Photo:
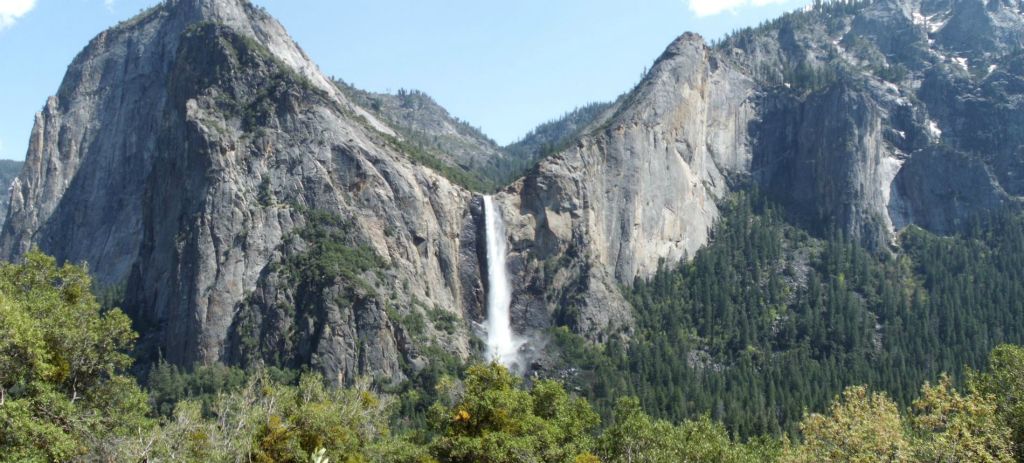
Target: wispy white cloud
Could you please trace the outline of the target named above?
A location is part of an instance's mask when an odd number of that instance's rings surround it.
[[[753,6],[758,7],[774,4],[779,4],[787,2],[789,0],[689,0],[689,9],[699,17],[716,15],[725,12],[736,12],[741,8]]]
[[[113,11],[115,2],[115,0],[104,0],[104,4],[108,11]]]
[[[34,8],[36,4],[36,0],[0,0],[0,31],[13,25],[16,21]]]

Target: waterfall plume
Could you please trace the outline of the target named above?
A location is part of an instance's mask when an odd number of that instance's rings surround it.
[[[487,291],[487,319],[486,324],[487,346],[486,353],[487,359],[496,361],[515,371],[521,369],[519,349],[523,342],[514,335],[511,325],[510,309],[512,292],[506,266],[507,240],[503,219],[491,196],[483,196],[487,246],[487,275],[489,284]]]

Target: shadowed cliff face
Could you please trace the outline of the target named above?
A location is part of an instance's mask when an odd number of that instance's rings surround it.
[[[140,199],[157,150],[155,135],[161,131],[162,118],[168,112],[166,83],[172,70],[183,30],[200,21],[219,21],[252,37],[257,37],[274,55],[323,91],[337,93],[288,37],[278,23],[244,1],[178,0],[156,7],[96,37],[72,63],[57,95],[49,100],[35,122],[23,177],[14,187],[11,216],[18,226],[7,231],[0,245],[8,255],[20,255],[34,242],[57,255],[86,260],[96,269],[102,284],[116,284],[126,279],[142,238]]]
[[[876,249],[888,243],[893,229],[888,217],[887,205],[890,186],[902,162],[899,150],[886,141],[885,121],[888,117],[885,109],[873,99],[843,83],[838,83],[802,98],[787,93],[766,97],[763,116],[756,128],[758,139],[755,161],[755,178],[768,194],[787,205],[791,216],[807,228],[823,234],[834,225]]]
[[[441,357],[469,358],[473,325],[485,316],[480,197],[425,166],[409,149],[411,132],[422,139],[445,136],[459,150],[437,158],[465,169],[502,164],[489,158],[507,156],[480,134],[457,132],[460,126],[428,98],[410,106],[395,98],[340,90],[323,76],[272,18],[243,0],[178,0],[164,3],[96,37],[73,62],[58,93],[37,117],[26,165],[12,187],[11,206],[0,240],[3,254],[16,259],[34,244],[63,260],[87,261],[100,284],[122,290],[150,354],[182,364],[222,361],[244,364],[313,365],[340,383],[365,373],[396,382]],[[1018,202],[1024,191],[1024,115],[1021,5],[1011,1],[881,0],[867,4],[827,5],[736,34],[712,47],[691,33],[674,40],[637,87],[613,104],[593,108],[555,133],[584,133],[496,195],[510,236],[509,272],[513,279],[512,315],[516,332],[534,336],[552,325],[567,325],[596,342],[631,332],[632,313],[619,288],[687,258],[706,244],[723,200],[738,188],[758,187],[779,203],[794,222],[815,233],[840,230],[881,251],[892,245],[895,234],[912,223],[942,234],[957,231],[975,214]],[[367,111],[359,105],[375,101],[383,106]]]

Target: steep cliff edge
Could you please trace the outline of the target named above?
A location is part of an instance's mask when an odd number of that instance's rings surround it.
[[[755,127],[754,179],[802,226],[820,234],[833,227],[877,250],[888,249],[899,231],[914,223],[939,234],[962,230],[970,217],[1020,202],[1012,190],[1020,174],[1018,141],[1021,88],[1012,73],[999,72],[1016,63],[1024,27],[1020,2],[879,0],[862,2],[822,4],[809,11],[786,15],[761,27],[739,32],[716,47],[760,81],[759,120]],[[964,179],[938,176],[934,173],[962,171]]]
[[[6,219],[10,198],[10,187],[21,171],[24,164],[22,161],[5,160],[0,160],[0,187],[4,193],[0,198],[0,229],[2,229],[2,221]]]
[[[356,111],[286,35],[282,27],[263,11],[245,2],[222,0],[176,0],[163,3],[97,36],[73,61],[56,96],[50,98],[34,124],[23,174],[13,188],[11,218],[16,227],[6,228],[0,246],[6,255],[19,256],[34,242],[53,253],[91,262],[101,283],[114,285],[126,279],[141,239],[141,197],[145,180],[151,172],[157,140],[168,99],[166,84],[172,72],[182,33],[191,25],[206,20],[226,24],[249,37],[259,40],[273,55],[317,87]],[[378,130],[387,130],[385,125],[370,119]]]
[[[522,312],[545,306],[555,322],[569,324],[596,341],[630,326],[630,309],[618,292],[618,285],[630,285],[635,278],[645,278],[657,271],[660,262],[676,262],[693,253],[707,242],[708,232],[717,215],[716,202],[729,191],[729,183],[748,171],[752,152],[747,126],[754,117],[753,99],[754,82],[714,56],[698,35],[684,35],[667,49],[641,84],[609,110],[603,127],[580,140],[575,146],[546,160],[500,197],[510,218],[512,237],[523,291],[515,304]],[[532,295],[546,295],[546,301]],[[536,320],[532,315],[518,318]]]

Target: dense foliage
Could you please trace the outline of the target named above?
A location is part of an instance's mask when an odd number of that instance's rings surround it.
[[[431,444],[434,453],[444,462],[512,462],[527,461],[524,457],[531,456],[538,461],[553,462],[571,462],[582,456],[586,456],[593,445],[593,434],[600,420],[585,400],[569,396],[560,384],[550,381],[538,381],[529,392],[518,387],[520,380],[506,369],[495,365],[478,365],[470,368],[461,393],[453,394],[448,404],[438,402],[432,409],[432,428],[439,434]]]
[[[936,385],[925,385],[911,407],[902,410],[886,393],[852,386],[833,399],[825,414],[801,414],[796,438],[761,437],[742,442],[731,436],[724,425],[706,415],[676,424],[649,416],[635,397],[619,398],[609,419],[602,422],[588,400],[567,391],[559,381],[538,380],[526,385],[504,368],[494,364],[469,367],[463,379],[445,375],[437,383],[436,400],[424,425],[397,433],[391,429],[402,409],[393,396],[371,391],[366,382],[350,388],[332,388],[317,374],[293,376],[280,371],[244,371],[220,366],[198,367],[189,372],[162,363],[150,371],[148,392],[122,373],[131,365],[127,353],[135,339],[127,318],[117,310],[102,310],[90,291],[85,268],[57,265],[52,258],[31,252],[23,264],[3,264],[0,274],[0,461],[371,462],[650,462],[973,461],[1012,462],[1021,447],[1024,428],[1020,403],[1024,392],[1024,349],[1006,344],[992,351],[987,371],[970,373],[964,394],[944,375]]]
[[[65,461],[84,453],[97,458],[124,439],[153,424],[146,416],[146,397],[132,378],[122,374],[132,361],[126,352],[133,346],[136,336],[127,317],[117,309],[103,312],[90,290],[91,281],[85,268],[67,265],[58,267],[54,259],[32,251],[21,265],[3,264],[0,268],[0,458],[4,461]]]
[[[988,352],[1000,343],[1022,343],[1024,333],[1024,218],[1009,212],[980,220],[959,237],[938,237],[916,228],[903,232],[900,253],[873,255],[836,232],[821,240],[788,225],[779,211],[757,195],[739,195],[713,231],[712,244],[700,251],[692,262],[661,270],[651,281],[638,281],[630,295],[637,318],[637,329],[627,348],[615,341],[598,350],[574,340],[568,333],[555,333],[570,363],[596,372],[575,381],[605,414],[611,408],[610,396],[637,395],[647,411],[674,421],[707,413],[743,436],[786,433],[796,436],[804,409],[821,410],[846,386],[862,383],[886,392],[901,406],[910,406],[924,381],[934,381],[946,371],[957,385],[964,380],[965,366],[981,366]]]

